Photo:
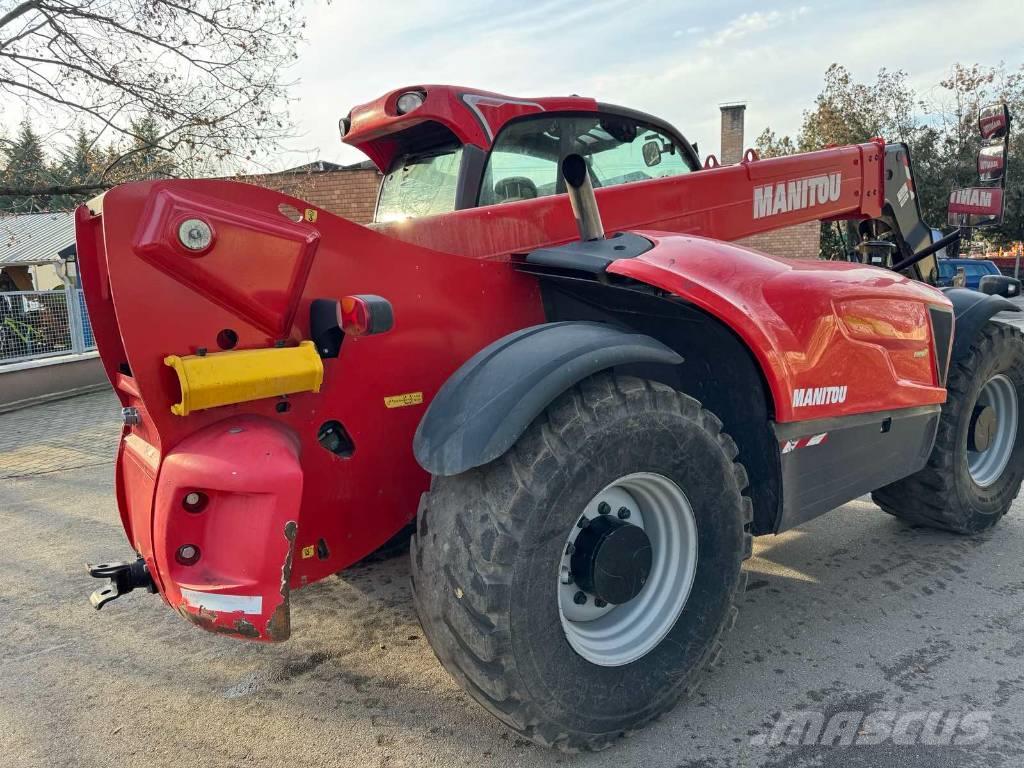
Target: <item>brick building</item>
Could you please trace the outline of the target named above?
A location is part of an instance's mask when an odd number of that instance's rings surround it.
[[[320,208],[360,224],[369,223],[373,217],[381,175],[369,161],[347,166],[321,161],[307,165],[277,173],[243,177],[240,181],[269,188],[299,198]]]
[[[738,243],[773,255],[796,258],[818,258],[820,250],[820,223],[816,221],[809,222],[741,239]],[[745,104],[741,103],[721,104],[721,155],[719,159],[724,166],[740,162],[745,151],[744,140]]]

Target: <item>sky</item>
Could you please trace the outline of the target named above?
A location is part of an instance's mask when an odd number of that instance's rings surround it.
[[[938,95],[936,86],[954,61],[1018,67],[1024,62],[1024,0],[991,0],[871,3],[803,0],[762,3],[700,0],[524,0],[496,2],[489,0],[338,0],[305,4],[307,38],[291,71],[292,116],[299,129],[286,154],[265,161],[274,170],[318,159],[347,164],[365,159],[359,151],[340,144],[336,121],[353,107],[403,85],[442,83],[475,87],[521,98],[577,94],[655,114],[672,123],[705,153],[719,151],[719,103],[746,101],[746,141],[749,146],[765,126],[790,135],[798,130],[802,115],[820,91],[825,70],[833,61],[845,65],[859,81],[871,81],[880,67],[905,70],[922,96]]]

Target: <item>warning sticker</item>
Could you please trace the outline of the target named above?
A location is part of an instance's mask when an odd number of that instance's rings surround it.
[[[386,407],[390,409],[422,404],[424,401],[422,392],[413,392],[393,396],[385,397],[384,400]]]
[[[315,223],[317,220],[318,214],[317,210],[311,208],[307,208],[304,212],[304,217],[307,222],[311,223]]]
[[[315,546],[304,546],[301,551],[301,555],[302,559],[308,559],[314,557],[315,553]]]

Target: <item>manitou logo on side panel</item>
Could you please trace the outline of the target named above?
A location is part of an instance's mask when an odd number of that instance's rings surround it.
[[[793,407],[800,407],[842,403],[846,400],[847,392],[847,386],[828,386],[830,387],[799,388],[794,390],[792,403]]]
[[[838,201],[841,189],[841,173],[828,174],[754,187],[753,208],[753,215],[755,219],[822,205],[828,202]]]

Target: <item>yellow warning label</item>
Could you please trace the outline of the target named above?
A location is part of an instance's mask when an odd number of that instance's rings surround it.
[[[412,392],[383,398],[386,407],[390,409],[422,404],[424,401],[422,392]]]
[[[302,559],[308,559],[314,557],[315,553],[315,546],[304,546],[301,551],[301,555]]]
[[[308,208],[304,212],[304,217],[307,222],[311,223],[315,223],[317,220],[318,213],[316,209]]]

